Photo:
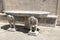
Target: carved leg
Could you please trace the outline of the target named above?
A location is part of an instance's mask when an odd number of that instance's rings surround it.
[[[13,16],[12,24],[13,22],[13,26],[12,30],[15,31],[16,31],[15,26],[15,18]]]
[[[32,26],[30,26],[30,32],[32,32]]]
[[[35,35],[38,35],[39,31],[38,33],[37,28],[39,26],[35,25],[36,29],[35,30]]]
[[[15,26],[15,21],[13,24],[13,31],[16,31]]]
[[[9,22],[10,28],[12,28],[12,24],[13,23]]]
[[[35,25],[35,31],[37,31],[37,25]]]
[[[10,27],[9,26],[8,31],[12,31],[12,25],[13,24],[9,23]]]

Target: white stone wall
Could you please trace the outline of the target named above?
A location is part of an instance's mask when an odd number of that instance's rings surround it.
[[[42,0],[6,0],[4,1],[5,3],[5,10],[20,10],[24,11],[22,10],[29,11],[48,11],[52,13],[50,14],[55,14],[56,10],[56,1],[58,0],[44,0],[46,1]]]

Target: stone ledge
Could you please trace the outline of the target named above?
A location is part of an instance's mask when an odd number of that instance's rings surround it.
[[[0,13],[0,16],[6,16],[6,14],[4,13]]]
[[[48,15],[47,18],[57,18],[59,16],[55,15]]]

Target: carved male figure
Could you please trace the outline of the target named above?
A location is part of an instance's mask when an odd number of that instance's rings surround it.
[[[8,30],[12,31],[16,31],[15,26],[15,18],[11,15],[7,15],[7,17],[10,27]],[[13,29],[12,27],[13,24]]]
[[[28,18],[30,19],[29,20],[30,32],[35,32],[37,35],[38,29],[39,31],[38,24],[38,19],[33,16],[32,16]]]

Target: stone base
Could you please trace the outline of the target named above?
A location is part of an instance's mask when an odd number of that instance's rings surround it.
[[[8,31],[15,32],[17,30],[14,28],[9,28]]]
[[[36,36],[40,33],[37,31],[33,32],[31,31],[30,30],[28,34],[34,36]]]

